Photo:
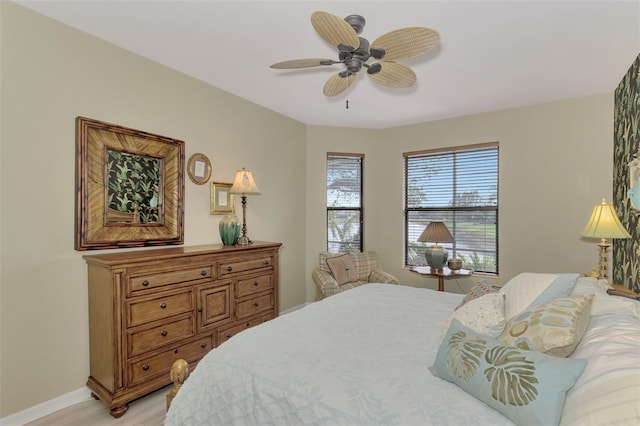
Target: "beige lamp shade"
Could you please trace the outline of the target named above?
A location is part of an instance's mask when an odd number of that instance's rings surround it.
[[[444,223],[445,222],[436,221],[434,222],[430,222],[420,236],[417,241],[420,242],[448,243],[452,243],[456,241],[454,239]]]
[[[621,239],[630,238],[631,236],[623,226],[619,220],[612,204],[607,202],[603,198],[601,204],[595,206],[591,216],[582,233],[582,237],[608,239],[606,238]]]
[[[252,172],[242,168],[242,170],[238,170],[236,173],[233,185],[230,189],[230,193],[236,194],[247,195],[259,195],[260,191],[257,186],[254,179]]]

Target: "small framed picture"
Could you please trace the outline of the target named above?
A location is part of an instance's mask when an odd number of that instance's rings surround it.
[[[189,158],[187,166],[187,170],[190,180],[196,184],[200,185],[204,184],[208,182],[211,175],[212,167],[210,162],[208,158],[203,154],[199,153],[195,153]]]
[[[211,215],[230,214],[235,212],[235,194],[231,194],[230,190],[233,184],[229,183],[213,182],[211,184]]]

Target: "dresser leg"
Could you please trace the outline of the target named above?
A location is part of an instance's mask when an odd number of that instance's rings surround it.
[[[118,418],[125,414],[129,407],[127,403],[125,405],[117,407],[113,407],[110,409],[110,413],[114,418]]]
[[[93,392],[91,392],[91,397],[97,400],[99,400],[99,397]]]

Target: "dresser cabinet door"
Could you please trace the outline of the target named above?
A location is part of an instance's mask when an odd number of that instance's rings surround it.
[[[217,282],[212,285],[204,286],[200,287],[198,291],[198,303],[197,312],[198,332],[211,327],[216,327],[232,320],[232,309],[231,296],[232,280],[225,280],[227,281]]]

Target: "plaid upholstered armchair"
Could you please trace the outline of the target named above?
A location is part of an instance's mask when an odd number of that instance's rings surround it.
[[[349,289],[368,283],[383,283],[398,284],[398,279],[392,275],[378,268],[378,263],[377,254],[372,251],[357,253],[334,253],[322,252],[319,256],[319,265],[312,273],[312,277],[316,285],[316,300],[320,300],[324,298]]]

